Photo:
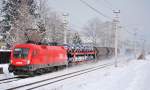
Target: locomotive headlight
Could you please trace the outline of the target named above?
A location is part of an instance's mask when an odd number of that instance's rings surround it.
[[[13,62],[11,59],[10,61],[11,65]]]
[[[27,64],[30,64],[30,60],[27,60]]]

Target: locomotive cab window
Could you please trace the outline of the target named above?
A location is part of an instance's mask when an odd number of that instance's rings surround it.
[[[29,48],[15,48],[13,54],[14,52],[13,56],[16,58],[27,58],[29,52]]]

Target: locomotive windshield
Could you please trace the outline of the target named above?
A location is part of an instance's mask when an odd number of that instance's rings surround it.
[[[26,58],[27,57],[29,52],[29,48],[15,48],[14,51],[14,55],[13,53],[14,58]]]

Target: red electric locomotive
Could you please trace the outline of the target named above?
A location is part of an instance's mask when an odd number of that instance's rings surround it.
[[[40,74],[44,72],[44,71],[48,71],[54,68],[56,69],[59,66],[66,66],[68,64],[67,59],[67,50],[62,46],[50,46],[44,45],[28,44],[19,44],[14,47],[11,54],[11,63],[9,67],[9,72],[13,72],[16,75],[32,75],[36,73],[36,74]]]
[[[49,44],[47,45],[41,45],[28,43],[26,44],[22,44],[16,45],[13,49],[11,53],[11,62],[9,66],[9,72],[13,72],[16,75],[30,75],[41,74],[48,71],[53,71],[55,68],[55,70],[61,67],[61,68],[68,65],[68,64],[70,65],[85,61],[89,61],[94,60],[96,55],[96,51],[92,48],[86,47],[80,47],[80,48],[75,46],[71,47],[73,46],[58,45],[54,46],[56,45],[50,46]]]

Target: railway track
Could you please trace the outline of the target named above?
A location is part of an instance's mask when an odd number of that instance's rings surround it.
[[[0,84],[14,82],[12,81],[17,81],[21,79],[22,78],[16,77],[12,77],[14,78],[10,78],[2,79],[0,80]]]
[[[8,88],[7,90],[11,90],[18,89],[23,90],[21,89],[29,90],[34,89],[48,85],[61,81],[71,78],[81,75],[94,71],[100,69],[113,65],[113,63],[108,63],[110,64],[105,64],[96,66],[89,68],[88,68],[81,70],[73,72],[67,74],[59,75],[61,76],[57,76],[50,78],[46,78],[48,79],[41,80],[26,84],[17,86],[15,87]]]
[[[13,79],[15,77],[11,78],[0,79],[0,81],[5,81],[6,80]]]

